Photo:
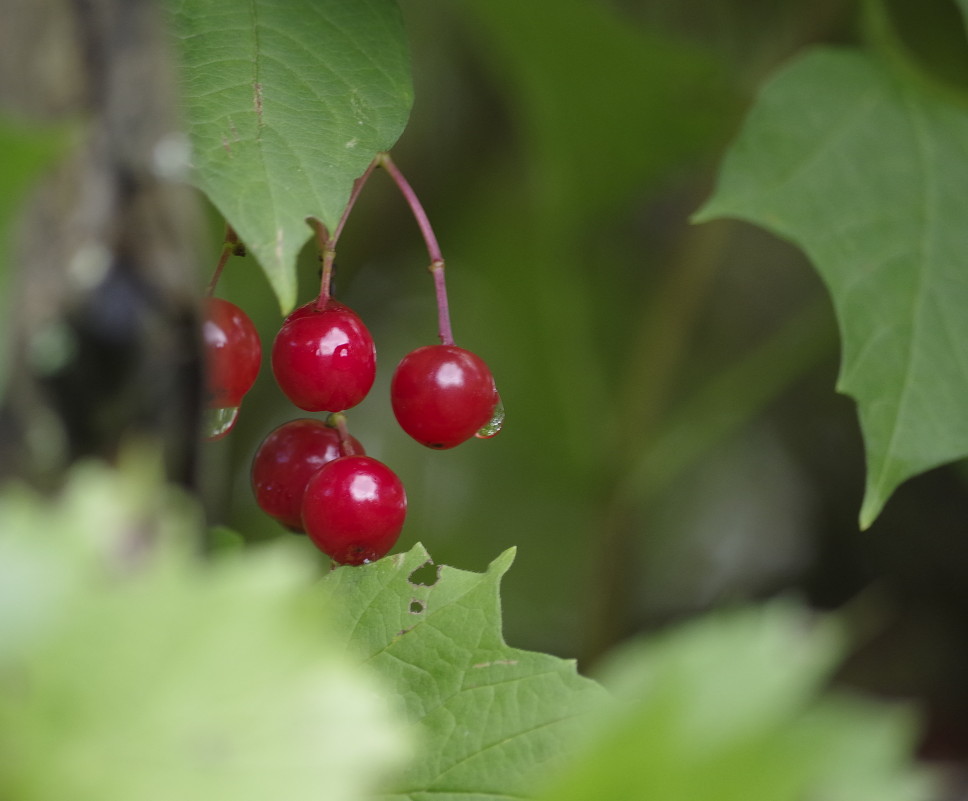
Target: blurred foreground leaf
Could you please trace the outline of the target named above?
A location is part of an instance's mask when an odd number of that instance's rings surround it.
[[[283,4],[262,0],[243,4],[222,0],[169,0],[181,64],[181,95],[193,149],[194,179],[257,258],[286,312],[296,301],[295,258],[310,234],[305,218],[316,217],[333,230],[348,200],[354,180],[360,176],[378,151],[389,150],[404,129],[412,100],[408,47],[399,10],[394,0],[371,0],[348,3],[338,0],[291,0]]]
[[[808,798],[829,801],[921,801],[929,797],[927,777],[913,770],[910,759],[914,727],[908,712],[824,693],[823,686],[841,643],[829,621],[817,625],[803,610],[781,602],[758,608],[714,615],[630,645],[614,656],[601,677],[616,699],[589,725],[584,747],[555,778],[543,798],[547,801],[627,801],[632,798],[671,801],[797,801]]]
[[[818,50],[790,65],[767,85],[722,166],[718,189],[696,219],[730,216],[756,223],[804,248],[831,292],[842,336],[843,354],[838,388],[857,400],[867,455],[867,479],[860,526],[869,527],[898,484],[918,473],[968,455],[968,419],[963,406],[968,393],[968,215],[968,109],[892,71],[877,61],[855,52]]]
[[[568,758],[575,731],[590,710],[604,703],[606,695],[599,685],[577,674],[574,663],[552,656],[508,647],[502,639],[499,582],[513,560],[513,551],[504,552],[483,575],[445,567],[421,569],[430,579],[413,574],[430,560],[420,545],[409,551],[361,568],[337,568],[324,583],[336,602],[342,606],[354,646],[403,699],[410,720],[419,724],[420,753],[389,798],[494,801],[527,797],[537,774],[556,769]]]
[[[0,501],[0,797],[25,801],[159,801],[301,799],[351,801],[368,797],[408,749],[403,729],[377,683],[348,656],[337,654],[317,604],[307,607],[312,571],[297,548],[275,548],[224,557],[213,564],[199,561],[191,542],[200,522],[183,499],[160,490],[152,475],[137,469],[118,474],[98,466],[80,467],[58,504],[45,503],[22,490],[8,489]]]

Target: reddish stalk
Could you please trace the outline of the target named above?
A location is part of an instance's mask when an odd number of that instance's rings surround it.
[[[311,218],[309,222],[315,233],[321,265],[321,276],[320,291],[316,301],[315,307],[318,311],[324,309],[330,299],[332,274],[335,257],[334,239],[329,234],[325,225],[317,219]]]
[[[447,345],[453,345],[454,341],[450,319],[445,277],[445,262],[429,219],[414,190],[387,153],[380,153],[374,161],[386,169],[408,204],[424,239],[431,263],[428,269],[433,274],[438,312],[438,330],[441,343]]]
[[[316,308],[322,310],[330,299],[333,267],[336,253],[335,246],[342,232],[350,213],[358,198],[363,187],[377,165],[377,160],[373,160],[368,166],[362,175],[354,181],[350,197],[336,227],[331,235],[325,225],[316,218],[310,218],[309,222],[315,233],[320,254],[321,268],[321,277],[320,292],[316,302]]]
[[[229,257],[234,254],[240,255],[244,255],[244,250],[240,253],[240,243],[237,235],[232,227],[227,224],[225,230],[225,235],[218,261],[209,283],[205,291],[205,296],[211,298]]]
[[[358,455],[349,432],[345,414],[339,412],[337,413],[332,413],[327,417],[326,425],[337,428],[340,440],[340,456],[349,456]]]

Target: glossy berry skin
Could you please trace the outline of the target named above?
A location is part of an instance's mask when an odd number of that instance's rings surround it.
[[[391,402],[396,419],[405,432],[422,444],[435,449],[451,448],[470,438],[491,420],[499,399],[492,374],[482,359],[469,351],[453,345],[433,345],[415,349],[401,360],[391,380]]]
[[[252,462],[251,479],[255,499],[262,510],[293,532],[302,533],[302,502],[308,480],[327,463],[343,455],[339,432],[317,419],[302,418],[290,421],[278,427],[268,434],[257,450]],[[353,437],[348,438],[354,454],[365,454],[362,445]]]
[[[357,565],[376,560],[386,555],[396,542],[404,524],[407,502],[403,486],[396,474],[380,461],[365,455],[343,456],[331,461],[309,479],[303,500],[302,516],[304,530],[317,547],[339,564]]]
[[[274,341],[271,358],[273,371],[280,388],[297,407],[309,411],[342,411],[357,405],[369,392],[375,377],[376,360],[374,344],[370,333],[355,312],[335,300],[329,300],[323,309],[317,309],[314,301],[295,310],[284,322]]]
[[[257,378],[261,361],[261,345],[258,333],[250,318],[238,306],[220,298],[209,297],[204,300],[202,329],[206,361],[207,379],[206,406],[212,409],[239,407],[243,397],[251,388]]]

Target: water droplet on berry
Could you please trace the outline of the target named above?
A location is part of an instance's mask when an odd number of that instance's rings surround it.
[[[499,398],[491,418],[487,423],[476,432],[475,437],[482,439],[489,439],[494,437],[502,430],[506,415],[504,406],[502,402]]]
[[[205,438],[209,441],[214,441],[223,438],[234,426],[239,416],[239,407],[207,408],[203,414],[202,425]]]

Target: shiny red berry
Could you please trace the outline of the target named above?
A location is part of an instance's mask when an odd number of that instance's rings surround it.
[[[258,333],[250,318],[236,305],[223,299],[211,297],[204,300],[202,332],[204,345],[206,374],[206,406],[214,423],[207,432],[210,439],[218,439],[225,435],[233,425],[243,397],[251,388],[257,377],[261,362],[261,345]]]
[[[297,407],[309,411],[342,411],[357,405],[366,395],[374,382],[376,361],[374,344],[370,333],[355,312],[335,300],[330,300],[323,309],[317,309],[314,301],[295,310],[284,322],[274,341],[271,358],[273,371],[280,388]]]
[[[303,533],[301,514],[303,496],[309,479],[327,463],[344,455],[338,431],[319,420],[306,418],[288,421],[268,434],[257,450],[252,462],[251,479],[255,499],[262,510],[293,532]],[[348,437],[352,453],[365,454],[362,446],[354,437]]]
[[[396,418],[403,430],[420,443],[435,449],[451,448],[467,440],[490,422],[500,401],[492,374],[483,360],[473,353],[453,345],[433,345],[415,349],[401,360],[391,380],[391,403]]]
[[[396,542],[404,524],[407,501],[402,483],[393,471],[380,461],[364,455],[340,457],[328,463],[309,479],[303,500],[302,516],[304,530],[317,547],[338,563],[356,565],[376,560],[386,555]]]

